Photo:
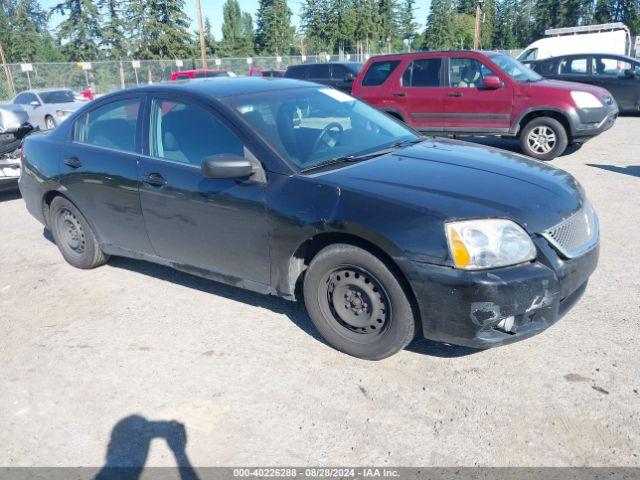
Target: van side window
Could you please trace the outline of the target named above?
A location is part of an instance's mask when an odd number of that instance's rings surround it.
[[[400,62],[399,60],[395,60],[391,61],[385,61],[375,62],[370,66],[363,79],[362,86],[378,86],[383,84],[395,69],[396,69]]]
[[[416,59],[409,65],[403,74],[402,84],[406,87],[441,87],[440,76],[442,62],[441,58]]]

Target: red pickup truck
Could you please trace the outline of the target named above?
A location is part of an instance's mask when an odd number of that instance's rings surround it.
[[[618,114],[618,107],[612,96],[603,88],[575,83],[547,80],[507,55],[495,52],[469,51],[448,51],[444,52],[420,52],[379,56],[371,58],[357,76],[352,91],[354,96],[396,117],[422,132],[452,135],[497,135],[519,138],[524,153],[541,160],[550,160],[562,154],[570,143],[581,143],[603,132],[613,125]]]

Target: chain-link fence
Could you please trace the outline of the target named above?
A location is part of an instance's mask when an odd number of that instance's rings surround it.
[[[0,70],[0,100],[5,101],[11,99],[14,94],[28,89],[43,88],[67,88],[77,91],[86,90],[89,84],[94,88],[94,92],[99,95],[120,89],[143,84],[167,81],[175,71],[202,68],[202,62],[198,59],[177,60],[108,61],[96,61],[88,63],[33,63],[28,67],[22,64],[7,64],[5,71]],[[252,67],[263,69],[285,69],[290,65],[308,62],[341,61],[351,60],[364,62],[372,55],[356,54],[329,55],[324,54],[302,56],[292,56],[208,59],[207,64],[208,68],[228,70],[239,76],[246,76]],[[521,50],[505,52],[515,56]],[[9,74],[8,81],[5,72]]]

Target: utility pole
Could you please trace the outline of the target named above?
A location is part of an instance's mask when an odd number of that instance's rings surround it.
[[[6,78],[7,85],[8,91],[12,97],[15,96],[15,90],[12,79],[11,75],[6,59],[3,47],[0,42],[0,56],[3,66]]]
[[[197,10],[198,23],[199,27],[199,36],[201,52],[202,68],[207,69],[206,47],[205,42],[203,21],[202,14],[201,4],[201,0],[196,0]]]
[[[485,0],[478,0],[477,4],[476,13],[475,23],[474,40],[474,45],[473,47],[475,51],[479,48],[480,26],[481,19],[482,13],[482,9],[484,5]]]

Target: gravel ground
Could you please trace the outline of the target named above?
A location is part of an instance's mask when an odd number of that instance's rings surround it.
[[[65,263],[39,223],[28,215],[18,195],[0,194],[0,460],[3,466],[103,466],[108,452],[110,465],[143,462],[149,444],[147,465],[176,465],[174,453],[186,439],[186,454],[177,461],[198,466],[292,465],[497,466],[640,466],[640,221],[640,117],[624,117],[609,131],[554,163],[572,172],[581,181],[602,219],[601,262],[583,299],[561,322],[537,337],[509,346],[481,352],[419,340],[399,354],[382,362],[365,362],[334,351],[318,339],[302,307],[279,299],[257,295],[142,262],[117,258],[94,271],[78,271]]]

